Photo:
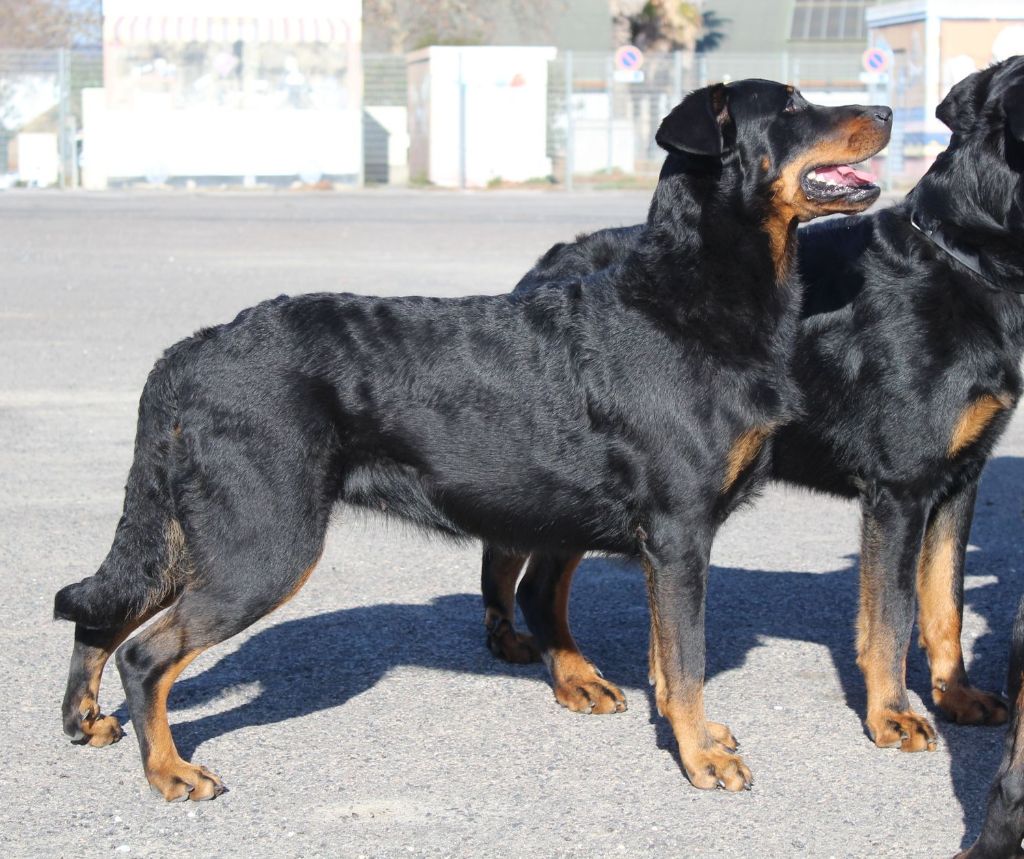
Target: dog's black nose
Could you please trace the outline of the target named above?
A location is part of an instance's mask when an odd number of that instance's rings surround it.
[[[873,109],[873,115],[876,120],[884,124],[887,124],[891,123],[893,115],[892,109],[886,106],[875,106]]]

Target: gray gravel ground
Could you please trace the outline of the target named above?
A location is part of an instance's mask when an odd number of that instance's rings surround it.
[[[738,796],[692,790],[678,768],[668,728],[653,712],[646,684],[646,609],[641,574],[626,563],[589,559],[577,579],[571,610],[582,647],[628,694],[628,713],[588,718],[558,708],[540,666],[508,667],[485,651],[478,592],[478,552],[350,514],[338,516],[319,570],[297,598],[250,630],[199,658],[174,688],[171,717],[180,750],[222,775],[232,791],[213,803],[168,805],[149,795],[130,723],[126,741],[102,751],[71,746],[61,732],[59,710],[73,630],[49,620],[54,590],[94,570],[109,546],[132,450],[135,404],[146,373],[162,348],[202,325],[229,319],[242,307],[279,293],[323,290],[450,295],[505,291],[547,246],[580,230],[642,219],[647,195],[624,193],[593,195],[376,192],[345,194],[71,194],[12,192],[0,196],[0,573],[0,677],[12,710],[0,727],[0,846],[10,856],[499,855],[575,856],[613,853],[691,856],[933,857],[950,855],[977,832],[1003,731],[939,724],[941,743],[934,755],[875,750],[860,727],[864,696],[852,648],[856,587],[857,516],[853,506],[778,488],[729,522],[715,548],[708,609],[708,715],[731,725],[756,776],[755,790]],[[1024,433],[1018,418],[986,472],[968,562],[966,636],[975,681],[999,689],[1023,559],[1020,520]],[[923,658],[915,647],[909,668],[915,706],[929,686]],[[106,708],[125,717],[121,683],[111,670],[102,695]]]

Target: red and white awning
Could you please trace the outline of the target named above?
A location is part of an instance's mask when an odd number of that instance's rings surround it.
[[[270,17],[264,18],[124,16],[104,19],[104,42],[116,44],[203,42],[230,43],[237,41],[264,43],[343,43],[349,41],[349,24],[344,18],[304,17]]]

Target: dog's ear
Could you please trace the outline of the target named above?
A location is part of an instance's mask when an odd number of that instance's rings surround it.
[[[718,157],[727,151],[724,140],[724,128],[731,120],[728,109],[726,85],[716,84],[711,86],[692,92],[662,121],[655,138],[658,145],[669,152],[679,152]]]
[[[1006,126],[1010,133],[1016,140],[1024,142],[1024,82],[1020,82],[1011,87],[1004,95],[1002,101],[1006,122]]]
[[[975,89],[977,74],[972,74],[965,78],[955,85],[937,107],[935,113],[936,117],[954,132],[965,132],[972,126],[975,118],[974,101]]]

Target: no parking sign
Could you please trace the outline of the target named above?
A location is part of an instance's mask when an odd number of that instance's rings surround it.
[[[632,45],[626,45],[617,49],[615,53],[615,66],[617,70],[627,71],[638,70],[642,67],[644,59],[642,51],[638,48]]]
[[[641,70],[644,60],[642,50],[630,44],[617,49],[614,56],[614,77],[617,82],[641,82],[645,79]]]
[[[891,54],[881,48],[874,47],[866,49],[862,56],[862,64],[865,71],[869,73],[880,74],[885,73],[889,68],[891,61]]]

